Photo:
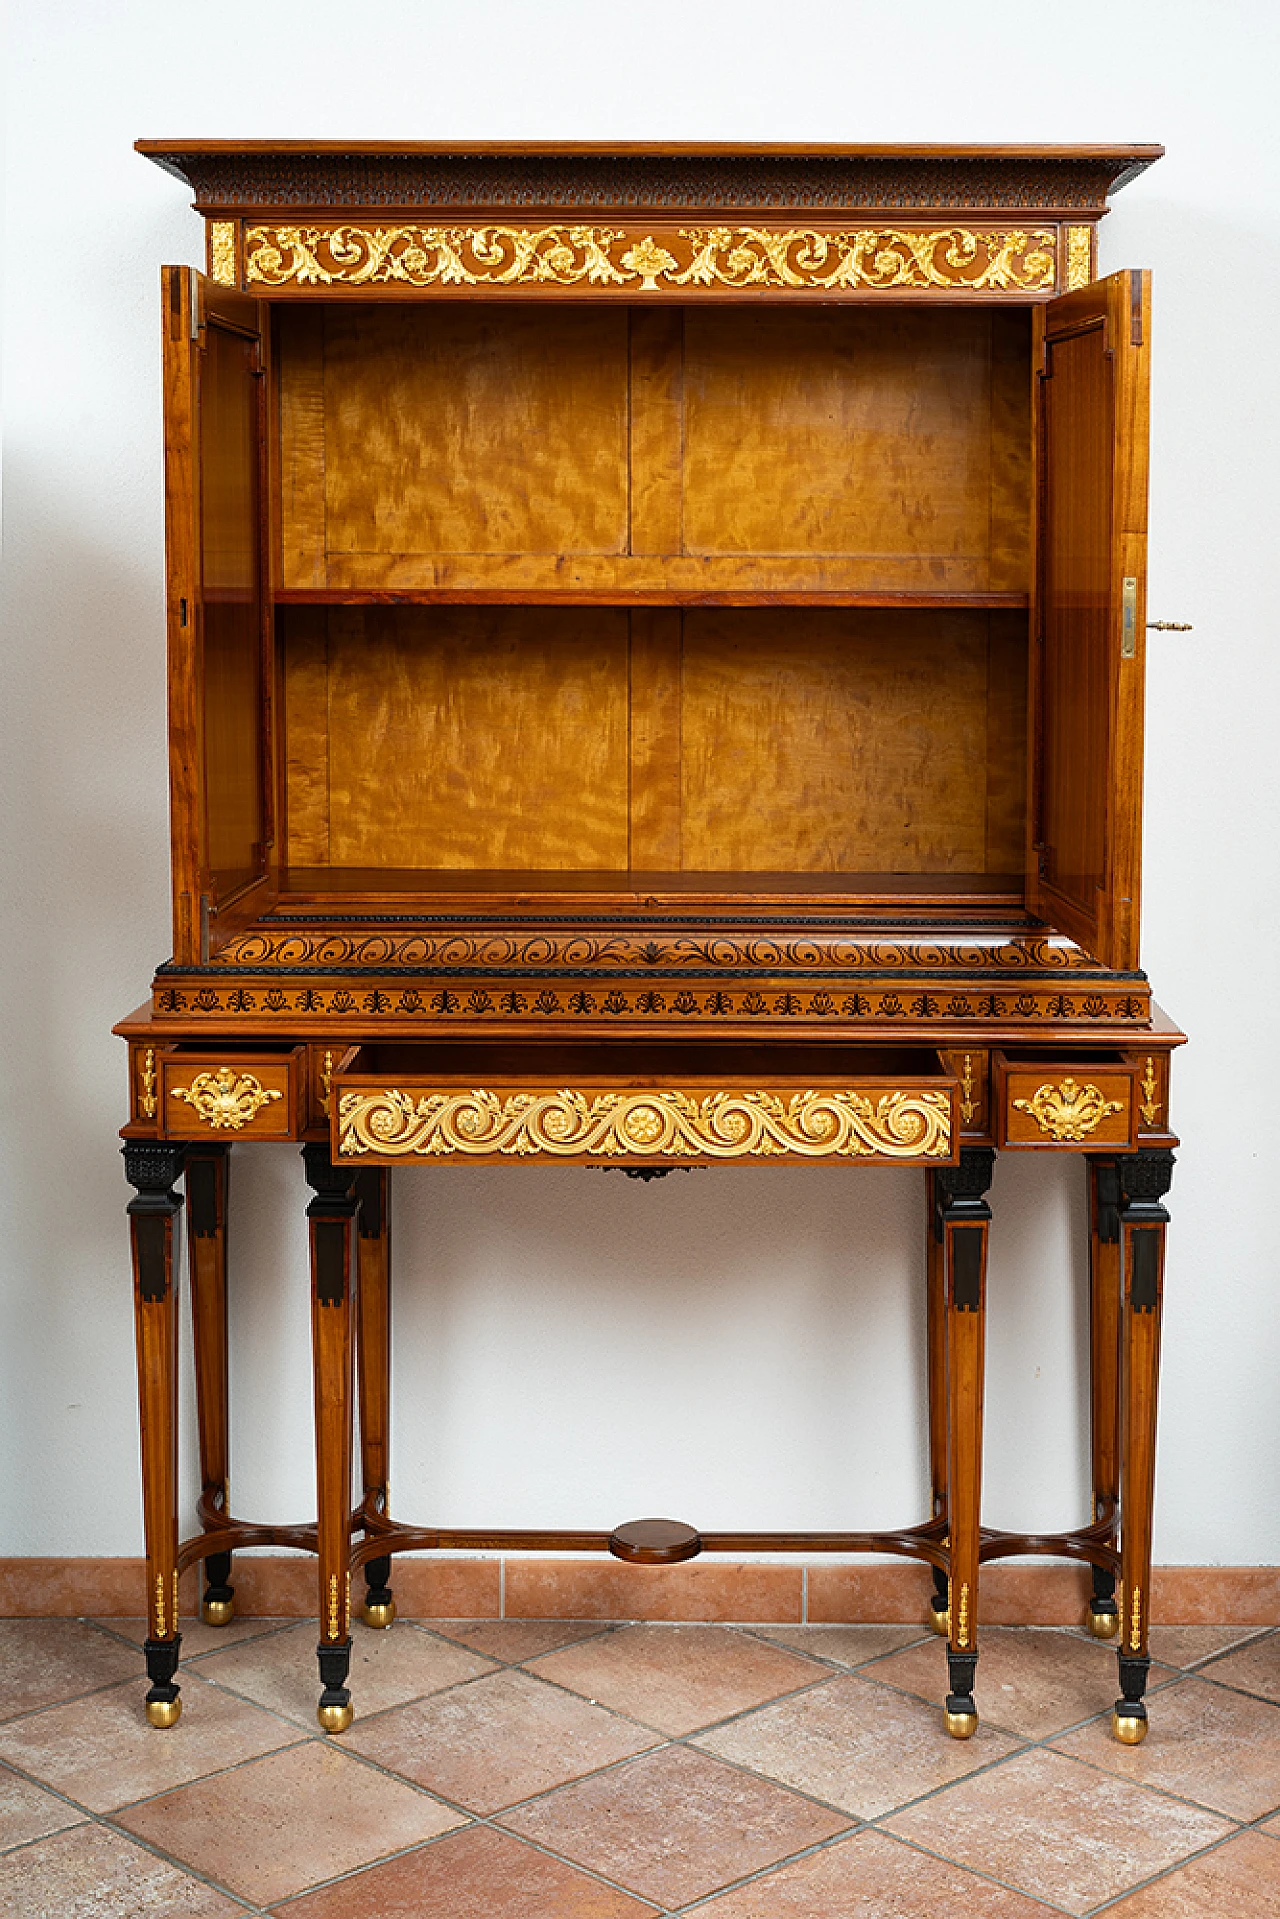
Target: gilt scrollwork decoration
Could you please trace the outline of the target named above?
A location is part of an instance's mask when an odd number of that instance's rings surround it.
[[[965,1054],[963,1062],[963,1074],[961,1084],[961,1102],[960,1107],[962,1119],[966,1125],[972,1125],[976,1111],[976,1105],[973,1097],[974,1079],[971,1055]]]
[[[1075,290],[1088,285],[1092,278],[1092,253],[1091,230],[1088,226],[1071,226],[1066,233],[1067,253],[1066,290]]]
[[[224,1066],[212,1072],[201,1072],[194,1077],[189,1087],[171,1087],[170,1097],[183,1101],[214,1130],[239,1130],[251,1121],[264,1106],[283,1097],[280,1091],[264,1087],[254,1074]]]
[[[209,227],[209,257],[211,277],[220,284],[234,287],[237,282],[236,239],[236,224],[231,221],[211,221]]]
[[[1042,1131],[1061,1142],[1079,1142],[1095,1131],[1107,1117],[1124,1112],[1124,1101],[1108,1100],[1099,1088],[1090,1082],[1082,1085],[1068,1075],[1056,1086],[1048,1082],[1040,1086],[1029,1100],[1015,1099],[1012,1106],[1031,1115]]]
[[[145,1119],[151,1119],[155,1117],[157,1109],[155,1064],[155,1048],[146,1048],[142,1056],[139,1075],[138,1105],[140,1116]]]
[[[1145,1062],[1145,1069],[1141,1084],[1143,1099],[1140,1110],[1144,1121],[1148,1127],[1154,1127],[1159,1119],[1158,1086],[1153,1057],[1148,1055]]]
[[[967,291],[1052,291],[1057,283],[1057,239],[1052,229],[933,227],[867,228],[849,231],[716,226],[637,234],[619,228],[556,224],[542,227],[409,225],[373,226],[347,223],[331,226],[285,224],[249,227],[245,235],[247,284],[268,287],[314,287],[401,284],[420,288],[582,286],[642,293],[671,290],[761,287],[816,292],[928,288]]]
[[[514,1094],[504,1099],[488,1089],[415,1095],[395,1088],[371,1092],[346,1092],[340,1099],[339,1156],[347,1159],[369,1153],[393,1157],[549,1156],[553,1158],[700,1157],[724,1161],[792,1155],[810,1159],[880,1156],[897,1160],[948,1159],[951,1149],[951,1106],[947,1093],[895,1091],[875,1099],[852,1091],[807,1091],[786,1097],[769,1091],[715,1092],[699,1098],[674,1090],[585,1094],[569,1089]]]

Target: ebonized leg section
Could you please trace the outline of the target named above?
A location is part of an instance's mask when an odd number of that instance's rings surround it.
[[[144,1647],[150,1686],[145,1701],[150,1724],[163,1728],[175,1726],[182,1710],[176,1673],[181,1649],[178,1619],[177,1421],[177,1316],[174,1239],[181,1202],[173,1189],[183,1172],[183,1147],[151,1142],[129,1142],[123,1148],[126,1176],[135,1193],[127,1207],[131,1231],[146,1555],[148,1636]]]
[[[357,1250],[358,1260],[357,1313],[362,1492],[365,1500],[385,1512],[387,1503],[389,1432],[390,1359],[390,1177],[387,1169],[370,1169],[357,1175],[356,1190],[359,1203]],[[366,1562],[363,1616],[369,1627],[388,1629],[395,1618],[395,1601],[390,1586],[390,1555]]]
[[[979,1723],[972,1691],[976,1664],[985,1329],[985,1281],[990,1208],[985,1197],[994,1172],[994,1152],[988,1148],[962,1149],[959,1166],[934,1172],[935,1210],[934,1235],[941,1252],[945,1290],[948,1493],[950,1528],[950,1591],[948,1657],[950,1689],[946,1703],[946,1726],[953,1737],[968,1738]]]
[[[356,1275],[353,1248],[357,1207],[352,1169],[331,1163],[327,1144],[306,1144],[303,1149],[306,1177],[315,1194],[308,1206],[312,1293],[313,1364],[317,1476],[320,1639],[318,1656],[323,1689],[318,1709],[318,1721],[327,1733],[343,1732],[354,1715],[345,1682],[350,1660],[350,1528],[353,1433],[354,1298]]]
[[[929,1423],[929,1450],[933,1517],[946,1519],[948,1510],[947,1456],[946,1323],[945,1279],[942,1244],[934,1229],[937,1205],[933,1172],[926,1173],[926,1195],[928,1216],[926,1289]],[[950,1631],[948,1580],[943,1569],[933,1568],[934,1589],[929,1602],[928,1624],[937,1635],[947,1637]]]
[[[1090,1412],[1093,1518],[1099,1521],[1108,1509],[1115,1511],[1119,1500],[1120,1429],[1119,1425],[1121,1284],[1120,1266],[1119,1179],[1114,1158],[1091,1158],[1087,1161],[1090,1211]],[[1109,1569],[1093,1566],[1089,1630],[1098,1638],[1114,1638],[1120,1624],[1115,1591],[1115,1574]]]
[[[1154,1149],[1118,1158],[1123,1289],[1121,1391],[1121,1590],[1119,1672],[1121,1694],[1113,1715],[1113,1731],[1123,1743],[1139,1744],[1147,1731],[1147,1713],[1143,1698],[1149,1664],[1148,1637],[1157,1399],[1166,1228],[1170,1217],[1161,1202],[1172,1182],[1174,1157],[1171,1151]]]
[[[201,1475],[204,1492],[224,1513],[229,1508],[229,1386],[227,1308],[227,1222],[229,1191],[230,1148],[227,1144],[201,1142],[187,1147],[185,1182]],[[234,1616],[234,1589],[230,1582],[231,1554],[223,1551],[205,1560],[206,1584],[201,1603],[202,1619],[211,1626],[226,1626]]]

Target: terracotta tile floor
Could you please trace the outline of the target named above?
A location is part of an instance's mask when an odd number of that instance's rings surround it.
[[[194,1625],[185,1641],[182,1724],[167,1734],[144,1725],[139,1621],[0,1621],[0,1656],[8,1681],[0,1719],[0,1912],[8,1919],[221,1919],[246,1912],[309,1919],[637,1919],[696,1910],[708,1919],[931,1919],[951,1911],[989,1919],[1111,1912],[1124,1919],[1280,1919],[1280,1630],[1165,1626],[1153,1635],[1152,1732],[1141,1748],[1121,1748],[1108,1735],[1115,1676],[1113,1651],[1069,1630],[989,1628],[978,1673],[979,1736],[957,1744],[943,1730],[944,1650],[930,1635],[898,1626],[696,1626],[521,1620],[357,1628],[352,1680],[359,1717],[347,1737],[326,1741],[315,1726],[314,1627],[276,1620],[238,1621],[223,1634]]]

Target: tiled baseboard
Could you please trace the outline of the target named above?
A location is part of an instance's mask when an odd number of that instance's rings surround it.
[[[668,1567],[638,1567],[603,1558],[436,1559],[396,1557],[393,1582],[401,1616],[416,1618],[582,1618],[753,1623],[914,1622],[923,1619],[931,1583],[926,1569],[914,1564],[735,1563],[706,1558]],[[0,1617],[128,1616],[143,1611],[144,1563],[138,1558],[31,1558],[0,1559]],[[1280,1568],[1166,1566],[1153,1569],[1150,1617],[1162,1623],[1280,1625]],[[988,1624],[1066,1625],[1083,1620],[1089,1587],[1087,1571],[1077,1565],[996,1565],[983,1569],[980,1616]],[[247,1616],[309,1617],[317,1604],[314,1561],[308,1557],[246,1554],[236,1556],[233,1575],[239,1612]],[[196,1567],[182,1581],[181,1609],[190,1616],[198,1604]]]

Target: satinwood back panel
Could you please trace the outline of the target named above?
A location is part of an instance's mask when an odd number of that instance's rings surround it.
[[[290,864],[461,869],[625,869],[628,861],[628,624],[625,610],[580,608],[371,608],[304,612],[289,619],[285,674],[288,745],[288,843]]]
[[[540,873],[1017,874],[1024,841],[1026,618],[1013,613],[915,610],[384,606],[288,609],[283,616],[289,866]]]
[[[832,307],[814,312],[759,307],[727,310],[690,309],[684,316],[684,546],[689,553],[849,555],[863,559],[867,586],[1025,592],[1028,578],[1029,424],[1029,341],[1026,317],[981,310],[943,313],[909,308]]]
[[[277,314],[282,587],[293,591],[486,590],[551,593],[572,585],[603,592],[755,588],[760,591],[1025,595],[1029,586],[1030,464],[1030,320],[1025,310],[840,307],[662,308],[456,304],[286,307]]]
[[[625,553],[628,534],[627,413],[627,311],[570,306],[496,311],[478,305],[337,307],[280,318],[285,584],[378,584],[411,576],[431,584],[431,556],[438,554]]]
[[[683,617],[681,862],[685,870],[778,870],[802,872],[1015,873],[1022,859],[1021,770],[1025,767],[1026,620],[972,612],[691,609]]]

